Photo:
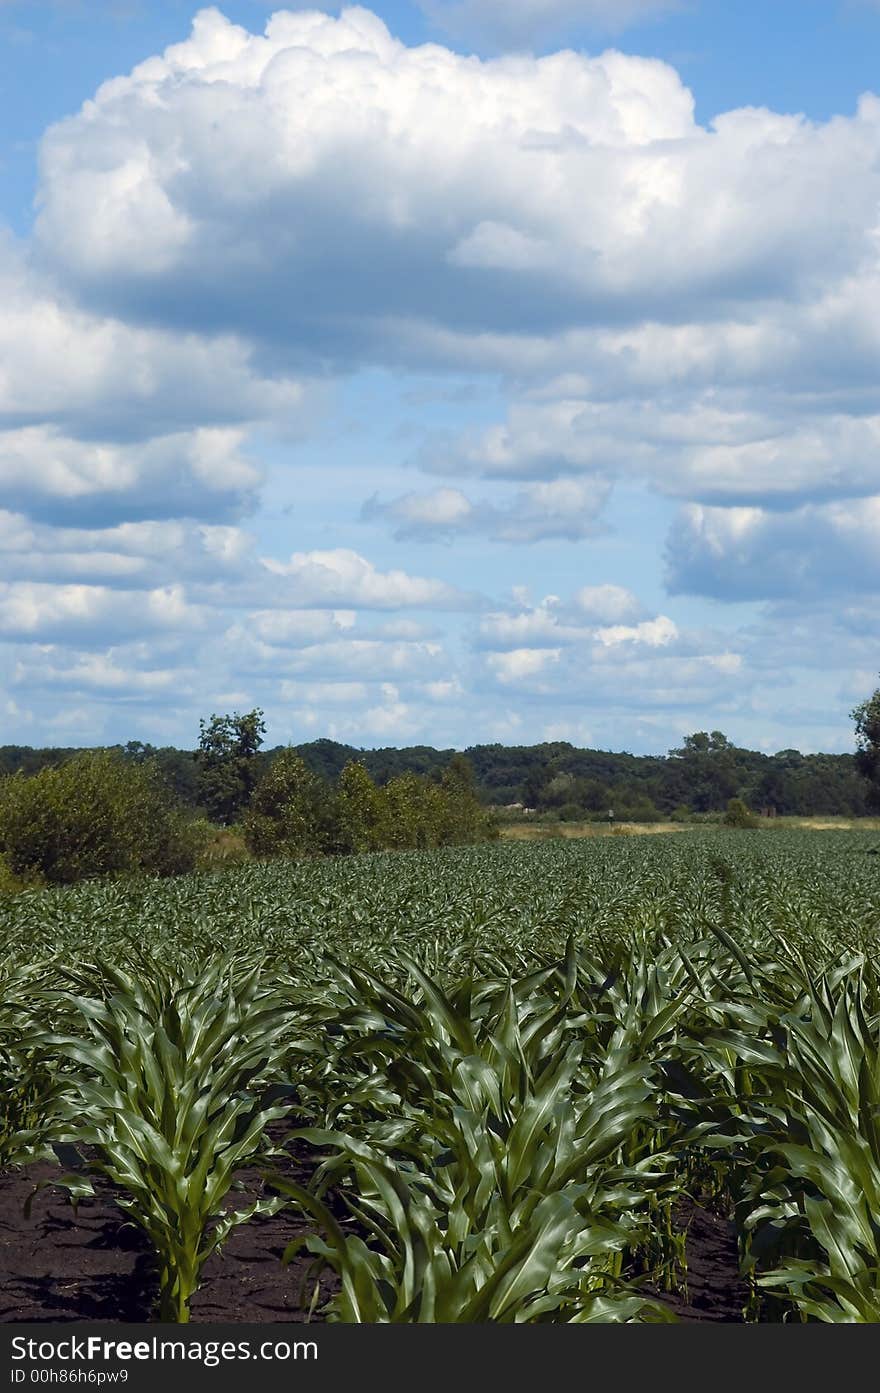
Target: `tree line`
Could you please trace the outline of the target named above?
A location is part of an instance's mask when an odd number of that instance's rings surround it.
[[[770,755],[737,746],[718,731],[693,733],[665,756],[643,756],[577,747],[562,741],[529,746],[474,745],[463,752],[473,772],[475,794],[485,808],[517,804],[564,818],[604,817],[611,808],[620,819],[641,821],[724,811],[731,798],[739,798],[758,813],[800,816],[863,816],[872,811],[871,742],[853,755],[803,754],[792,748]],[[240,738],[223,723],[251,719],[247,717],[214,717],[202,724],[202,734],[217,753],[206,758],[202,744],[196,752],[132,742],[115,748],[125,761],[155,764],[178,800],[186,807],[224,823],[222,783],[232,768],[222,742]],[[359,762],[379,788],[408,773],[436,784],[457,752],[425,746],[366,750],[324,739],[290,747],[311,774],[333,786],[348,763]],[[18,770],[31,774],[69,760],[77,750],[0,746],[0,775]],[[244,729],[241,735],[254,746],[242,755],[253,789],[280,757],[289,758],[286,747],[262,749],[262,732]]]
[[[793,749],[769,756],[735,746],[721,731],[695,732],[664,757],[579,749],[563,741],[524,748],[480,744],[460,753],[423,747],[366,751],[326,740],[262,751],[266,724],[261,710],[202,719],[197,750],[157,749],[139,742],[98,750],[39,750],[9,745],[0,749],[0,877],[66,884],[91,875],[139,872],[163,875],[181,873],[196,865],[211,829],[236,827],[248,854],[256,857],[330,855],[472,843],[498,834],[497,823],[486,808],[512,805],[565,818],[596,816],[643,820],[726,811],[730,825],[750,825],[752,814],[859,815],[880,810],[880,688],[853,710],[856,740],[855,755],[804,755]]]
[[[199,748],[189,757],[196,774],[190,803],[176,794],[168,771],[175,766],[143,746],[80,751],[33,769],[21,766],[0,780],[0,882],[66,884],[97,875],[142,873],[167,876],[193,870],[217,828],[235,828],[242,846],[255,858],[333,855],[473,843],[497,835],[497,827],[477,798],[470,764],[454,753],[436,777],[405,771],[379,787],[361,762],[349,759],[332,781],[313,771],[294,748],[281,749],[268,764],[256,759],[265,729],[262,711],[244,715],[214,716],[201,723]]]

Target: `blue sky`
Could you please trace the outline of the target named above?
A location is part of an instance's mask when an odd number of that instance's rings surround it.
[[[205,9],[182,1],[0,0],[0,705],[3,743],[97,744],[133,738],[192,747],[203,714],[262,706],[271,744],[329,736],[361,746],[564,740],[606,748],[661,753],[694,729],[716,729],[753,748],[852,749],[850,709],[878,683],[880,564],[880,3],[862,0],[776,0],[771,6],[718,0],[439,0],[280,9],[250,0]]]

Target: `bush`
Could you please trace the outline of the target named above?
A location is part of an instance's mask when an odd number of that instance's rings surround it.
[[[52,884],[71,883],[94,876],[140,872],[161,875],[181,874],[193,868],[199,843],[183,810],[175,802],[153,764],[128,762],[117,751],[85,751],[57,767],[46,767],[33,776],[17,773],[0,782],[0,846],[11,875],[26,880],[37,878]]]
[[[730,798],[723,820],[725,826],[734,828],[743,829],[755,828],[759,825],[757,820],[752,814],[743,800],[739,798]]]
[[[363,764],[355,761],[348,761],[340,775],[338,789],[338,807],[340,835],[343,850],[356,853],[378,850],[387,845],[390,836],[389,811],[383,790],[378,789]]]
[[[248,850],[256,857],[315,855],[330,849],[334,836],[334,800],[325,782],[311,772],[293,748],[289,746],[278,755],[257,787],[242,823],[242,831]]]
[[[192,833],[197,846],[195,869],[200,870],[224,869],[251,859],[241,831],[235,827],[218,826],[203,818],[195,818],[192,824]]]

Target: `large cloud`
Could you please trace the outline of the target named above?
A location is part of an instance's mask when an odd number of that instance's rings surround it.
[[[872,188],[841,177],[856,163],[864,176],[866,160],[846,131],[824,136],[767,114],[733,120],[711,138],[693,124],[692,100],[673,69],[660,62],[610,52],[594,59],[570,53],[480,63],[434,45],[408,50],[367,10],[350,9],[338,20],[314,13],[273,15],[263,36],[250,35],[210,9],[196,16],[192,38],[103,86],[79,114],[53,127],[43,141],[39,234],[46,256],[99,302],[173,326],[248,329],[278,350],[351,355],[382,339],[391,353],[389,329],[395,321],[418,319],[481,331],[529,328],[624,313],[632,289],[669,303],[685,289],[727,296],[731,282],[791,282],[804,259],[834,261],[861,231]],[[820,177],[832,168],[849,194],[831,205],[794,257],[779,246],[799,184]],[[759,199],[765,232],[753,236],[753,211]]]
[[[866,95],[851,116],[820,122],[748,108],[697,126],[690,94],[668,64],[615,52],[478,60],[433,44],[407,49],[366,9],[347,9],[339,20],[297,7],[252,36],[211,9],[197,16],[191,38],[112,81],[43,140],[35,247],[0,243],[0,486],[0,632],[21,720],[69,694],[71,731],[95,703],[97,730],[114,700],[154,705],[157,731],[177,698],[193,730],[197,713],[252,702],[291,712],[292,731],[464,741],[483,731],[520,739],[569,728],[619,746],[610,712],[624,706],[646,741],[654,708],[683,730],[735,713],[779,721],[782,684],[810,658],[794,610],[821,611],[825,649],[860,673],[871,667],[852,596],[876,584],[880,349],[880,100]],[[691,605],[643,604],[615,581],[637,577],[645,535],[618,565],[596,569],[621,546],[610,525],[656,528],[636,490],[647,487],[685,505],[669,541],[670,587],[727,600],[779,600],[768,618],[704,633],[685,621]],[[524,574],[510,544],[567,540],[573,598],[507,605],[475,598],[447,554],[428,568],[412,545],[439,538],[476,556],[479,536],[497,542],[487,590]],[[363,367],[371,373],[350,395],[370,428],[343,466],[344,422],[304,487],[287,455],[264,442],[297,428],[319,377]],[[447,16],[535,38],[542,23],[639,19],[662,4],[437,2]],[[376,424],[393,396],[383,365],[483,377],[484,401]],[[373,490],[365,515],[407,543],[406,568],[360,540],[355,508]],[[405,462],[435,476],[419,487]],[[408,461],[385,458],[403,440]]]
[[[880,495],[855,502],[808,506],[786,513],[771,513],[758,508],[709,508],[692,504],[682,511],[671,533],[668,548],[669,587],[675,592],[691,592],[726,599],[796,598],[803,603],[834,594],[880,594]]]
[[[25,251],[0,230],[0,298],[3,304],[0,332],[0,427],[48,426],[79,438],[126,441],[211,425],[221,426],[274,417],[294,420],[303,403],[303,388],[295,381],[262,376],[254,369],[251,346],[233,333],[215,337],[147,328],[86,310],[30,267]]]
[[[611,51],[594,58],[569,52],[479,62],[434,45],[407,49],[367,10],[354,8],[337,20],[316,13],[272,15],[264,36],[250,35],[210,9],[198,13],[191,38],[104,85],[79,114],[54,126],[44,139],[38,232],[46,255],[97,302],[161,323],[210,330],[245,328],[280,353],[339,356],[393,355],[395,325],[409,320],[471,333],[536,333],[581,323],[707,315],[713,307],[785,296],[810,297],[856,265],[876,265],[880,100],[865,96],[855,117],[821,124],[753,108],[726,113],[708,131],[694,124],[692,98],[671,66]]]
[[[717,391],[681,398],[658,395],[639,400],[588,401],[577,399],[526,402],[513,406],[506,421],[452,441],[430,442],[417,457],[425,470],[446,475],[473,475],[500,480],[547,480],[563,494],[561,476],[583,476],[566,481],[572,493],[581,488],[597,513],[614,476],[640,479],[673,496],[723,504],[754,503],[780,507],[796,506],[799,501],[871,494],[880,484],[880,414],[807,413],[796,399],[777,403],[774,411],[747,409],[741,397],[724,399]],[[390,506],[387,514],[400,524],[407,519],[408,499]],[[578,511],[568,508],[570,522],[573,527]]]
[[[237,527],[200,525],[178,520],[159,522],[128,522],[98,530],[90,530],[30,523],[24,516],[0,510],[0,577],[10,580],[29,580],[52,583],[73,581],[83,584],[142,590],[162,586],[170,574],[209,585],[218,581],[234,582],[248,571],[253,538]]]
[[[6,506],[43,521],[59,523],[75,520],[85,527],[108,526],[125,521],[193,517],[217,524],[235,519],[253,508],[262,471],[242,454],[243,432],[230,428],[207,428],[130,445],[72,439],[47,428],[34,426],[0,434],[0,481]]]

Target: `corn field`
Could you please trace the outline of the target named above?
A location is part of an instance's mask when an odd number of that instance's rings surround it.
[[[683,1214],[693,1204],[735,1223],[746,1322],[880,1322],[880,868],[876,834],[704,831],[665,837],[522,844],[244,866],[171,880],[96,881],[68,890],[28,892],[0,899],[0,1172],[51,1162],[49,1181],[78,1203],[101,1178],[153,1252],[156,1320],[186,1323],[205,1263],[237,1227],[289,1208],[304,1222],[284,1261],[301,1258],[298,1297],[311,1319],[354,1322],[671,1322],[689,1278]],[[257,1167],[259,1194],[240,1181]]]

